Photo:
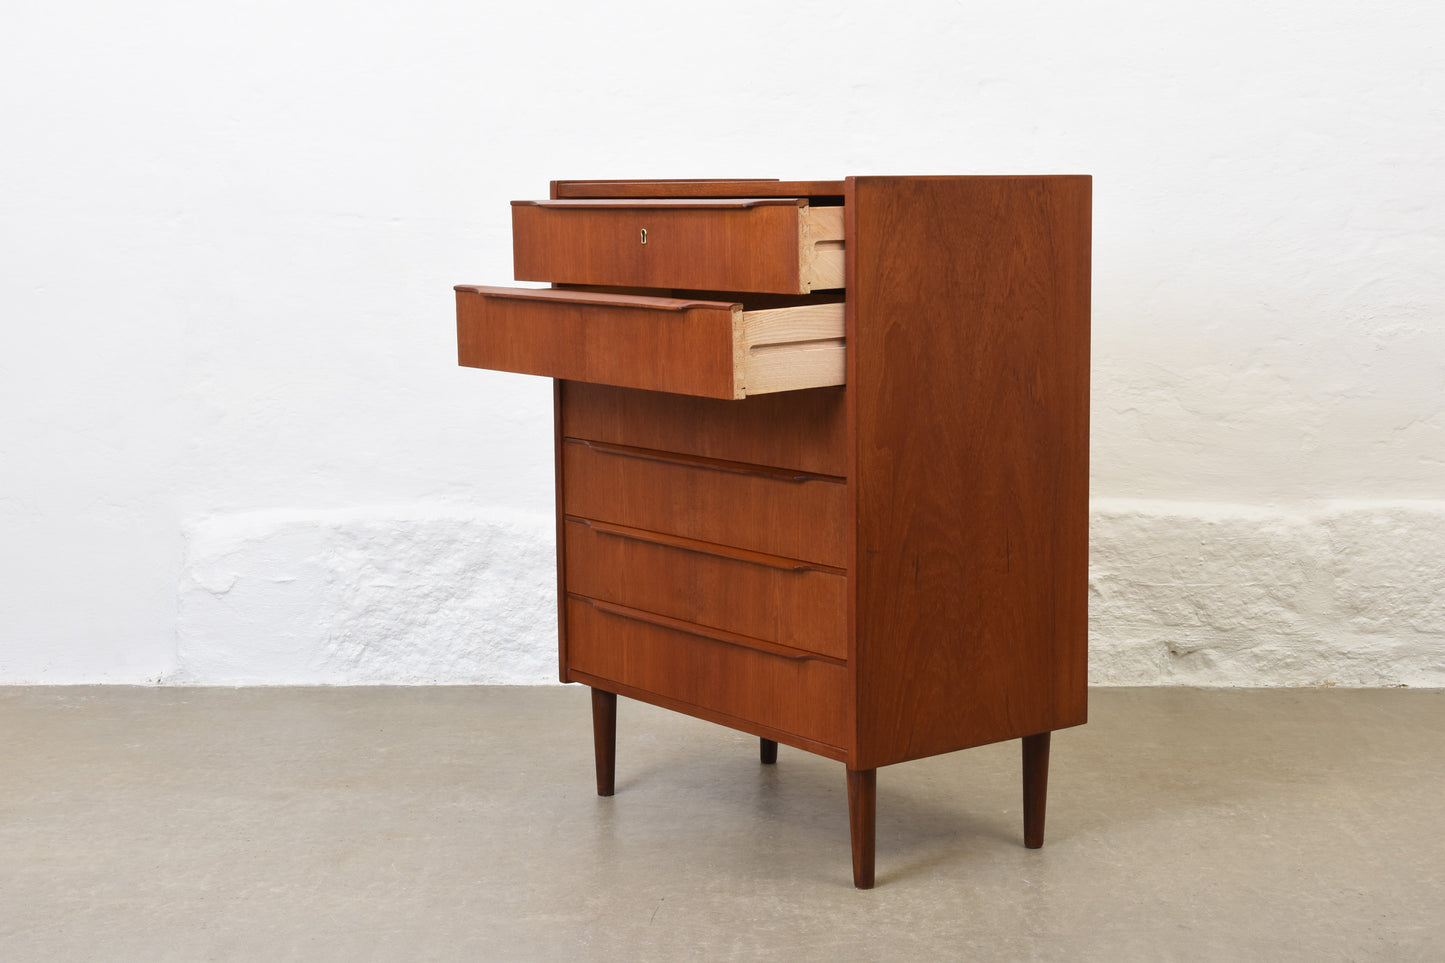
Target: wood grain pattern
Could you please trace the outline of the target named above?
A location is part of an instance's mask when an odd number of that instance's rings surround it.
[[[659,695],[687,705],[712,710],[816,741],[837,746],[844,734],[843,697],[847,670],[819,660],[787,659],[613,614],[574,596],[568,600],[570,667],[581,673]]]
[[[563,447],[566,513],[629,527],[686,537],[839,568],[846,558],[844,505],[845,488],[840,479],[637,449],[630,449],[568,439]]]
[[[601,202],[576,202],[579,206],[558,206],[566,202],[520,203],[513,206],[514,273],[517,279],[572,284],[794,293],[808,293],[802,272],[798,204],[756,201],[745,206],[704,207],[704,202],[672,204],[659,199],[648,206],[633,203],[600,207]]]
[[[554,289],[458,286],[458,352],[461,365],[729,399],[759,394],[841,384],[844,375],[843,304],[834,302],[746,312],[738,303]]]
[[[744,310],[741,315],[742,338],[749,347],[780,345],[814,341],[842,341],[845,335],[845,309],[842,301],[809,305],[759,310]]]
[[[812,305],[741,312],[736,362],[739,395],[756,395],[843,384],[846,370],[845,321],[844,303],[838,302]]]
[[[562,291],[464,286],[457,289],[459,361],[462,365],[729,399],[736,395],[733,305],[727,303]]]
[[[457,293],[476,294],[494,300],[512,300],[537,304],[564,305],[580,305],[585,307],[650,309],[665,312],[684,312],[696,308],[732,308],[737,302],[731,297],[703,298],[655,294],[656,289],[639,289],[628,291],[605,287],[580,288],[576,287],[523,288],[507,286],[457,285],[453,288]]]
[[[842,476],[848,471],[843,389],[835,388],[755,397],[740,401],[724,401],[569,382],[562,393],[563,432],[575,438],[780,468],[821,475]]]
[[[845,287],[846,268],[845,249],[845,216],[843,207],[810,207],[800,209],[800,227],[802,234],[802,274],[811,290],[835,289]]]
[[[565,545],[568,589],[577,594],[826,655],[840,661],[846,658],[845,577],[840,571],[804,566],[792,560],[677,539],[582,519],[568,518]]]
[[[762,395],[808,388],[834,386],[844,383],[846,368],[846,347],[841,339],[806,343],[752,346],[739,353],[742,357],[735,365],[739,373],[739,395]]]
[[[860,178],[850,181],[848,388],[853,432],[856,527],[852,547],[854,651],[849,655],[858,699],[853,767],[867,768],[1083,723],[1086,715],[1090,182],[1086,177],[972,177],[964,178]]]
[[[843,665],[842,661],[819,653],[784,645],[759,638],[676,618],[580,595],[570,594],[569,599],[585,602],[604,614],[620,617],[636,623],[651,625],[668,630],[791,661],[817,661],[839,666]]]
[[[618,197],[644,198],[679,197],[840,197],[844,192],[844,182],[840,180],[787,181],[771,179],[693,180],[598,180],[589,181],[565,180],[553,181],[551,193],[554,198],[595,198]]]

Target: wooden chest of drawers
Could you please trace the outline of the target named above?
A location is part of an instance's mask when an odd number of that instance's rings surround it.
[[[1000,740],[1023,739],[1025,845],[1042,845],[1049,732],[1085,722],[1089,348],[1090,178],[1056,177],[862,177],[836,181],[691,181],[553,182],[550,200],[513,202],[516,276],[554,283],[551,289],[457,287],[460,363],[554,377],[562,680],[592,686],[598,792],[612,794],[616,696],[633,697],[758,735],[765,763],[781,742],[846,763],[856,886],[873,885],[876,768]]]

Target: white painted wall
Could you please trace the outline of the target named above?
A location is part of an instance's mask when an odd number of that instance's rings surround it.
[[[718,176],[836,177],[873,173],[1089,172],[1095,175],[1093,652],[1097,682],[1445,685],[1445,133],[1444,8],[1435,2],[981,3],[514,4],[61,2],[7,6],[0,46],[0,682],[445,682],[554,680],[549,387],[545,381],[455,368],[451,284],[510,279],[509,199],[542,195],[555,177]]]

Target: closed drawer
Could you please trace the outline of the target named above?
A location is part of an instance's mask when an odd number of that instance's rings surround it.
[[[844,377],[844,307],[841,302],[749,311],[733,303],[577,291],[457,286],[458,357],[461,365],[553,377],[562,379],[724,399],[739,399],[750,395],[842,384]]]
[[[808,657],[787,657],[742,646],[654,621],[610,605],[569,596],[566,607],[568,668],[591,677],[744,722],[777,730],[836,747],[845,746],[847,668]]]
[[[562,445],[563,512],[568,515],[841,568],[846,566],[846,487],[841,478],[766,468],[567,438]]]
[[[740,401],[681,396],[570,381],[560,391],[561,429],[565,436],[629,446],[692,454],[709,458],[767,465],[841,477],[847,473],[845,391],[840,387],[797,393],[764,395]]]
[[[793,560],[659,535],[585,519],[567,518],[564,531],[566,584],[568,592],[842,660],[846,659],[846,582],[843,572]]]
[[[798,294],[844,287],[843,207],[810,207],[805,198],[746,198],[717,200],[682,199],[513,201],[514,270],[517,280],[575,284]]]

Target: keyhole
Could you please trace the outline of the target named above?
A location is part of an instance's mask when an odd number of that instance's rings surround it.
[[[640,241],[642,245],[647,245],[647,230],[643,228],[640,233]]]

